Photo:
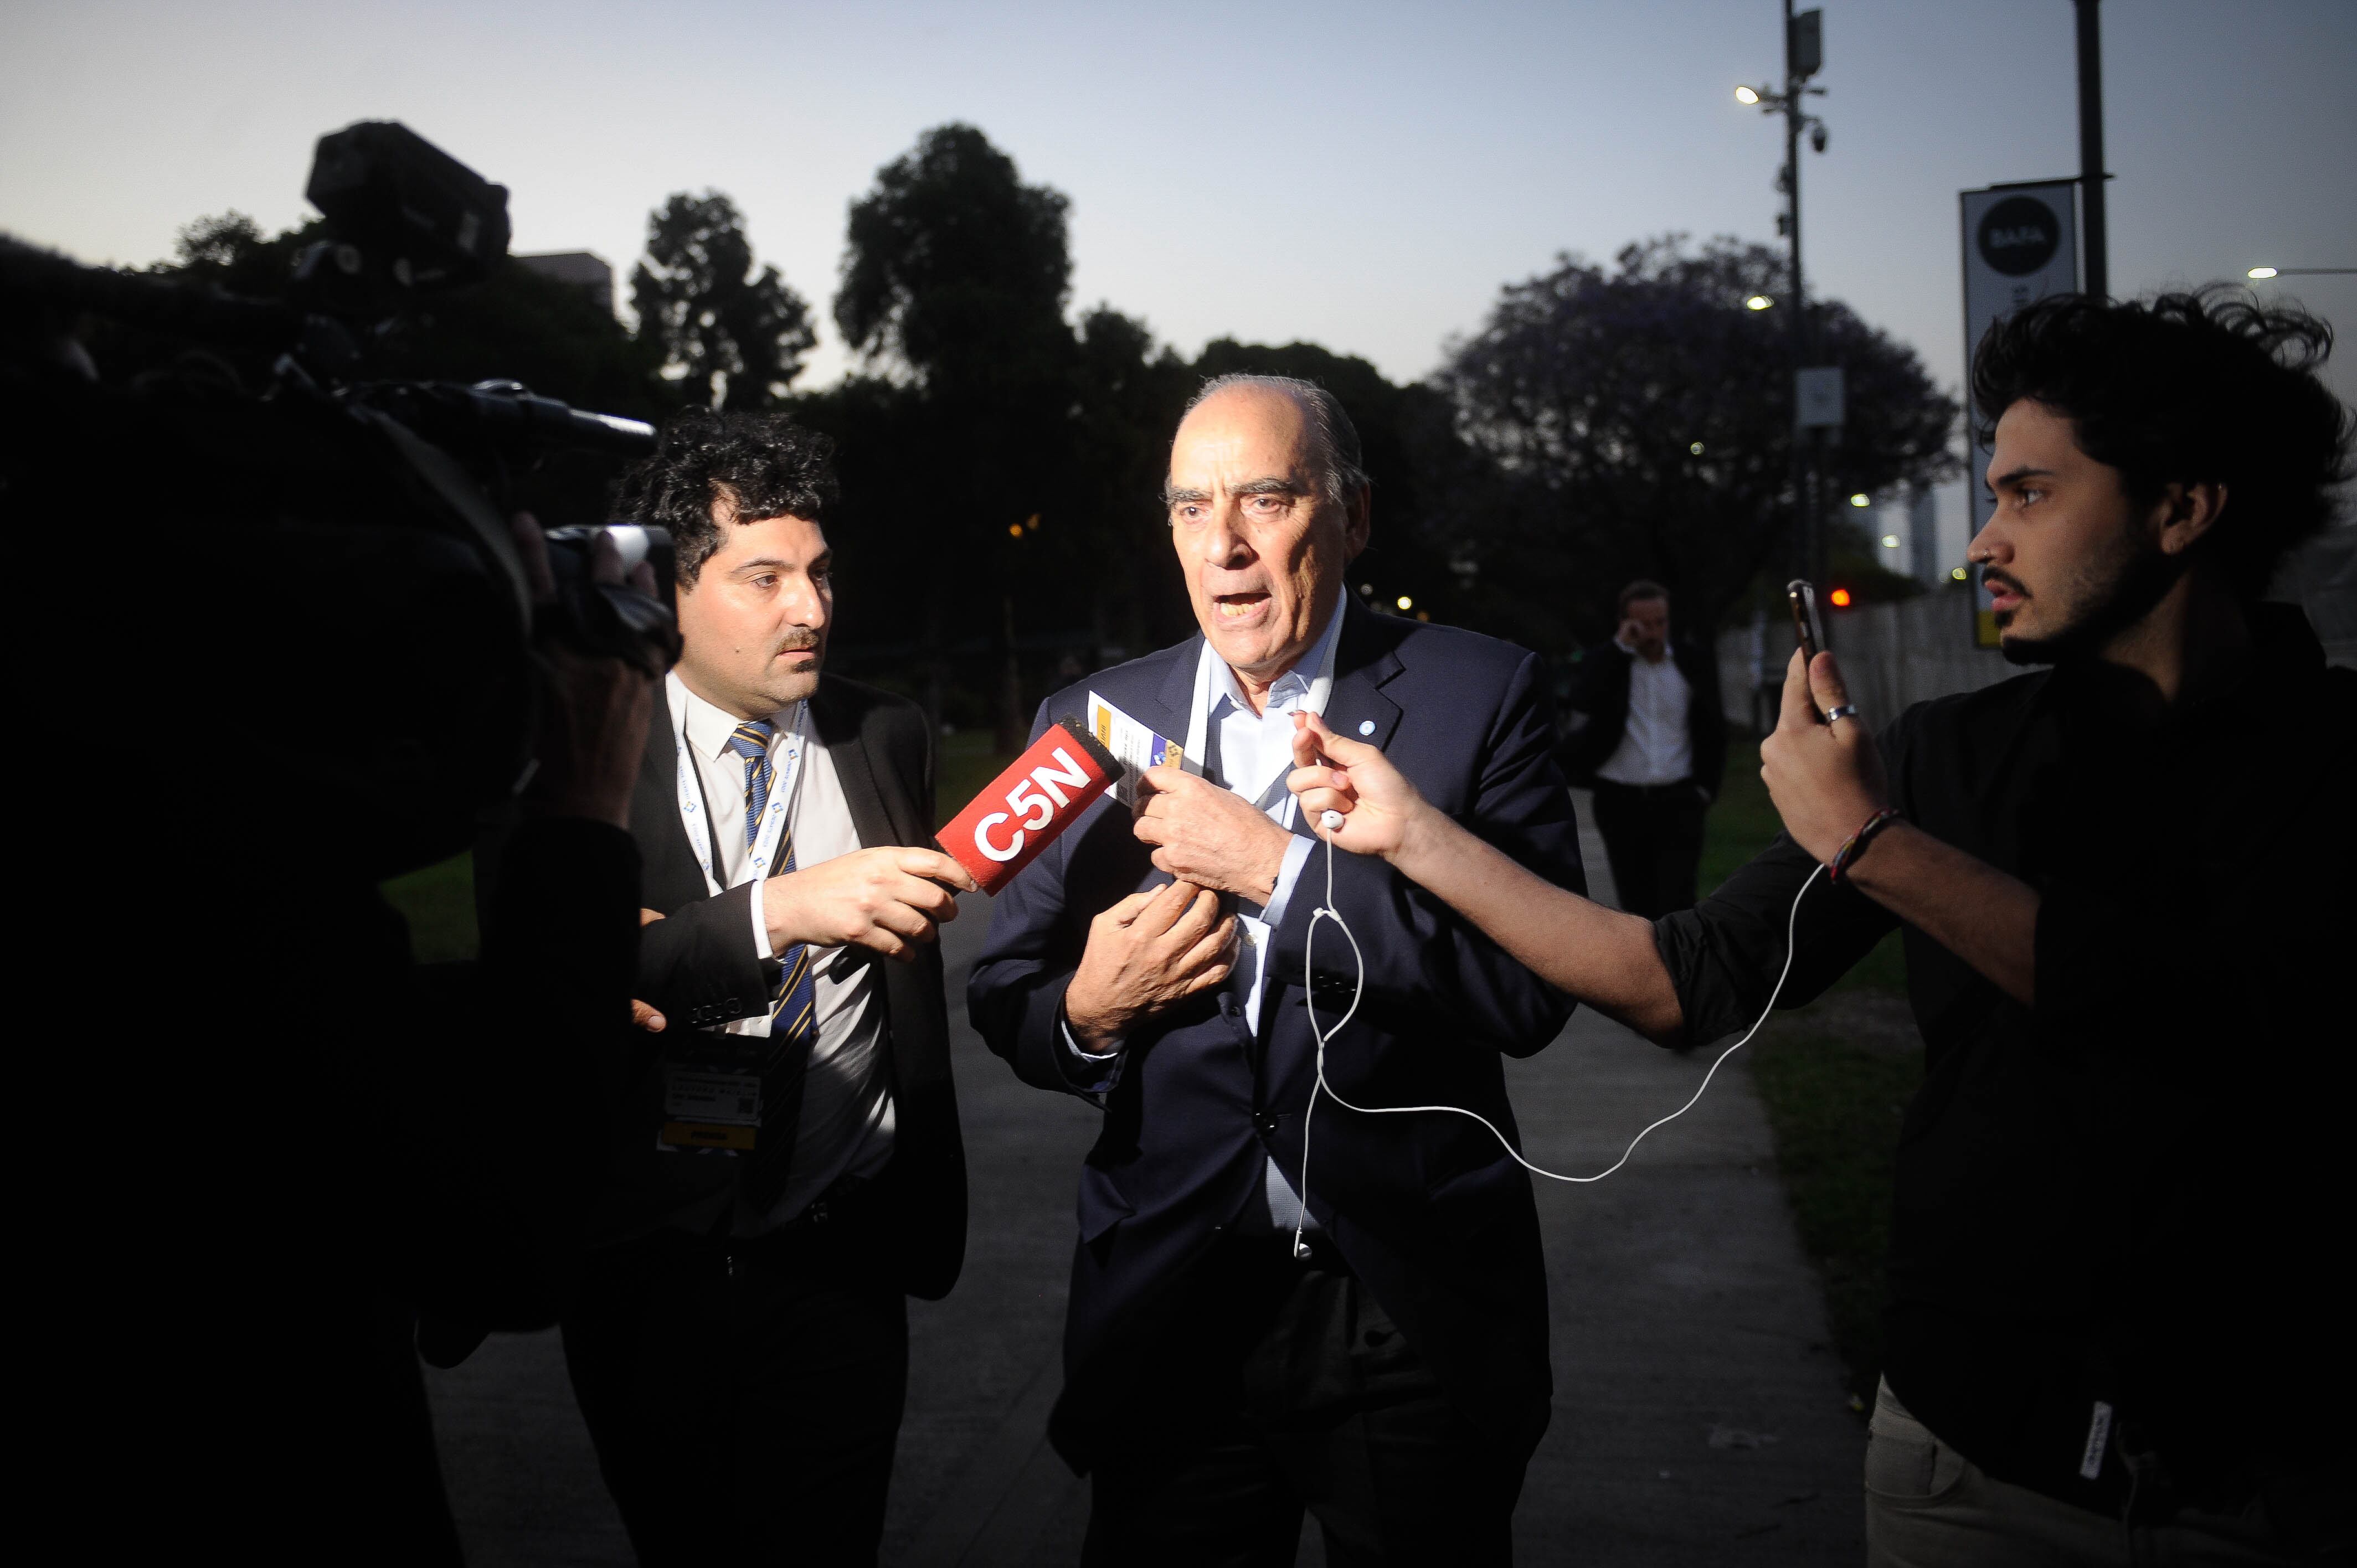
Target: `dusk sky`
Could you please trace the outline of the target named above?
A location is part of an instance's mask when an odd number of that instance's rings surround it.
[[[1631,240],[1669,231],[1773,241],[1781,125],[1730,95],[1781,70],[1774,0],[1664,0],[1650,5],[895,5],[347,4],[340,0],[16,3],[0,18],[0,229],[88,260],[142,264],[166,256],[188,220],[234,207],[277,229],[305,215],[300,193],[316,136],[360,118],[398,118],[511,191],[516,250],[591,249],[628,274],[651,209],[673,190],[725,190],[747,214],[758,251],[810,300],[828,336],[803,384],[831,381],[845,368],[828,319],[848,203],[927,126],[966,120],[1071,201],[1075,308],[1109,301],[1189,354],[1209,338],[1319,342],[1407,380],[1433,370],[1451,336],[1476,328],[1502,285],[1545,269],[1559,251],[1603,260]],[[2104,8],[2115,294],[2239,277],[2252,264],[2357,267],[2357,4],[2350,0],[2112,0]],[[1916,349],[1944,387],[1963,374],[1956,193],[1965,187],[2076,173],[2072,9],[2068,0],[1826,3],[1827,155],[1803,154],[1809,280]],[[2357,326],[2357,276],[2259,285],[2299,296],[2345,328]],[[2357,344],[2335,365],[2335,388],[2357,399]]]

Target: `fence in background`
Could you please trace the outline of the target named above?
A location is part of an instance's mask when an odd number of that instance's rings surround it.
[[[1830,636],[1863,717],[1877,729],[1919,701],[1986,687],[2021,671],[1995,651],[1972,644],[1972,593],[1944,586],[1903,602],[1828,612]],[[2268,597],[2302,606],[2330,664],[2357,669],[2357,521],[2347,521],[2327,532],[2287,562]],[[1795,642],[1788,618],[1769,618],[1758,628],[1726,631],[1717,641],[1718,664],[1727,717],[1760,734],[1772,727],[1783,674]]]
[[[1863,718],[1878,729],[1918,701],[1988,686],[2020,672],[1996,651],[1972,646],[1972,594],[1958,589],[1934,591],[1909,600],[1829,613],[1828,634]],[[1727,719],[1760,733],[1772,726],[1783,674],[1795,645],[1789,619],[1765,619],[1757,629],[1737,629],[1722,634],[1717,645],[1721,685]]]

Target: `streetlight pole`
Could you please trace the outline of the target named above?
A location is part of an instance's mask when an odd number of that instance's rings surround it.
[[[2104,156],[2099,0],[2075,0],[2083,221],[2084,233],[2084,293],[2098,301],[2108,297],[2107,236]]]
[[[1813,427],[1803,432],[1799,403],[1800,372],[1810,366],[1812,352],[1803,271],[1799,147],[1804,131],[1815,151],[1824,152],[1826,137],[1824,123],[1805,112],[1805,96],[1824,94],[1825,90],[1806,85],[1822,65],[1822,11],[1794,12],[1792,0],[1782,0],[1786,60],[1782,91],[1742,86],[1736,91],[1738,101],[1785,117],[1786,155],[1778,182],[1787,198],[1787,208],[1780,221],[1790,247],[1792,334],[1795,400],[1792,455],[1797,575],[1815,580],[1823,577],[1824,547],[1820,514],[1814,494],[1813,452],[1822,438]]]
[[[1795,403],[1792,468],[1797,526],[1795,530],[1800,563],[1798,575],[1815,581],[1821,576],[1818,507],[1814,503],[1811,458],[1817,437],[1813,431],[1805,432],[1799,426],[1798,372],[1810,363],[1803,252],[1800,146],[1803,82],[1793,48],[1793,0],[1783,0],[1782,8],[1786,50],[1785,91],[1782,96],[1787,148],[1782,177],[1788,198],[1787,223],[1790,248],[1792,326]]]

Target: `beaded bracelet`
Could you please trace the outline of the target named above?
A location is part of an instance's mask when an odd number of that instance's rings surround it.
[[[1856,832],[1839,847],[1828,868],[1830,881],[1839,882],[1878,832],[1892,822],[1900,820],[1899,812],[1894,809],[1887,807],[1878,811]]]

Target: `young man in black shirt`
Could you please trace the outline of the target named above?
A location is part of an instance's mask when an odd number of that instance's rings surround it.
[[[1975,403],[1999,414],[1988,477],[1999,505],[1974,542],[2011,660],[2052,669],[1910,710],[1876,743],[1851,712],[1833,658],[1794,665],[1762,768],[1788,832],[1699,907],[1647,924],[1544,886],[1425,806],[1373,749],[1308,728],[1296,745],[1305,811],[1347,812],[1334,843],[1389,858],[1554,983],[1663,1042],[1714,1039],[1815,996],[1894,926],[1905,933],[1911,1002],[1927,1043],[1926,1083],[1908,1110],[1899,1151],[1885,1382],[1871,1427],[1867,1478],[1870,1557],[1878,1564],[2279,1563],[2343,1559],[2352,1549],[2352,1363],[2337,1280],[2353,1183],[2335,1147],[2353,1083],[2339,981],[2356,955],[2357,673],[2331,668],[2298,611],[2258,600],[2283,553],[2329,521],[2333,487],[2350,477],[2352,417],[2314,375],[2331,338],[2320,322],[2210,295],[2119,306],[2073,296],[2037,303],[1994,328],[1975,360]]]

